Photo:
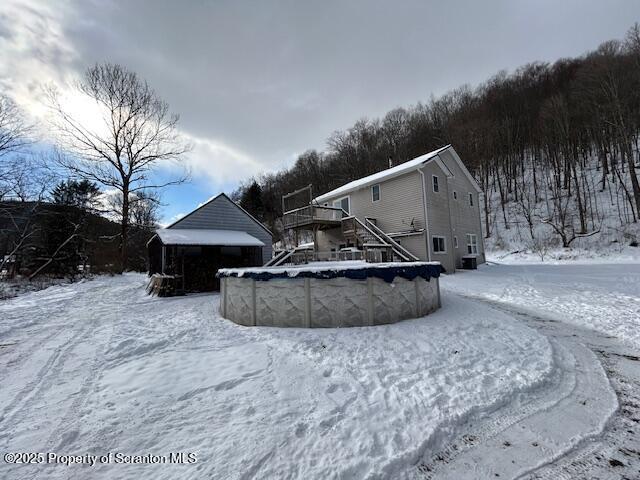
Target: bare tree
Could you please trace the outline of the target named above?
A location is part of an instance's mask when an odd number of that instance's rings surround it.
[[[27,124],[22,113],[15,103],[7,96],[0,94],[0,157],[9,153],[18,151],[31,143],[32,127]]]
[[[32,143],[32,127],[26,122],[22,113],[15,103],[7,96],[0,94],[0,200],[6,195],[14,191],[16,186],[16,181],[22,178],[22,174],[24,171],[23,159],[10,154],[17,154]]]
[[[184,182],[188,177],[187,171],[173,180],[153,182],[150,174],[156,166],[169,162],[180,163],[181,157],[191,149],[176,129],[180,117],[170,112],[169,107],[143,79],[120,65],[106,63],[96,65],[88,69],[83,77],[75,86],[76,90],[94,102],[103,113],[99,126],[94,127],[85,124],[62,104],[60,97],[54,89],[49,92],[50,103],[56,115],[54,126],[57,131],[60,149],[67,154],[58,154],[58,163],[73,174],[117,190],[123,199],[119,213],[121,226],[120,253],[122,270],[127,267],[127,246],[130,223],[131,198],[137,198],[137,192],[148,192]]]

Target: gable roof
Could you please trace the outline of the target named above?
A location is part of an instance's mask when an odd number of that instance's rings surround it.
[[[428,161],[435,158],[443,172],[449,176],[451,173],[444,163],[438,158],[438,154],[451,147],[451,145],[447,145],[438,149],[396,166],[353,181],[315,198],[315,201],[320,202],[336,196],[346,194],[353,191],[410,172],[408,171],[416,170]]]
[[[451,152],[452,156],[456,162],[459,166],[465,176],[473,186],[477,193],[482,193],[482,190],[476,179],[473,176],[466,167],[457,153],[455,149],[451,148]]]
[[[175,229],[157,229],[156,233],[164,245],[179,245],[234,246],[265,246],[264,242],[243,231],[207,229]]]
[[[222,197],[226,199],[229,203],[233,205],[250,218],[254,222],[263,229],[270,235],[273,236],[272,232],[263,224],[247,211],[235,202],[228,197],[225,193],[221,193],[213,197],[208,200],[186,215],[177,220],[164,228],[169,229],[175,228],[175,226],[187,218],[218,199]]]

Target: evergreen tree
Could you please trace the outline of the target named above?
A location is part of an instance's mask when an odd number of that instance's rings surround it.
[[[239,202],[240,206],[246,210],[259,220],[264,222],[265,211],[264,202],[262,196],[262,187],[254,180],[249,187],[243,190]]]
[[[100,193],[98,186],[94,183],[87,180],[79,180],[69,179],[66,181],[62,181],[58,183],[51,193],[53,198],[53,202],[57,204],[74,206],[86,210],[92,210],[96,208],[97,198]]]

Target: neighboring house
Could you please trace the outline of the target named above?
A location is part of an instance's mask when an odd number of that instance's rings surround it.
[[[220,194],[166,228],[156,230],[156,234],[148,243],[150,274],[158,273],[180,276],[185,291],[206,291],[219,289],[219,281],[214,277],[219,268],[256,266],[262,265],[272,257],[272,233],[254,217],[224,194]]]
[[[345,217],[340,222],[324,221],[314,231],[317,252],[333,252],[348,247],[382,240],[387,243],[397,242],[403,248],[384,258],[388,260],[405,250],[413,255],[411,259],[439,261],[449,273],[462,266],[464,256],[473,256],[479,265],[485,261],[479,202],[480,188],[451,145],[439,149],[378,173],[356,180],[315,198],[313,204],[314,225],[318,224],[316,217],[327,216],[328,209],[338,207],[357,219],[359,226],[348,231],[361,230],[363,234],[355,236],[345,235]],[[374,238],[369,229],[378,234]],[[324,207],[326,212],[318,213]]]

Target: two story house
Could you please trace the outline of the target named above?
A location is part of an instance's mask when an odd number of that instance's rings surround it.
[[[448,145],[439,149],[383,171],[351,182],[317,197],[313,201],[314,205],[339,208],[345,212],[341,216],[351,216],[367,224],[380,233],[376,238],[389,238],[401,246],[403,250],[412,254],[411,260],[439,261],[449,273],[462,266],[464,257],[472,256],[479,264],[485,262],[479,199],[481,189],[452,146]],[[337,251],[350,245],[344,234],[344,228],[329,225],[315,232],[315,250],[320,251]]]

